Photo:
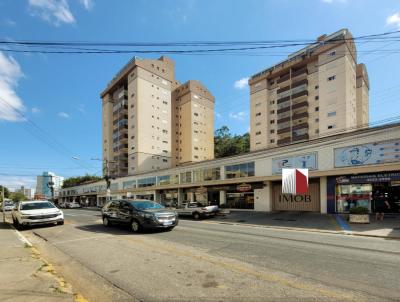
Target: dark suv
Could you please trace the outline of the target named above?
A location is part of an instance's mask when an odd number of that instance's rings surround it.
[[[155,202],[147,200],[114,200],[107,203],[102,209],[102,213],[103,225],[108,227],[113,224],[122,224],[129,225],[133,232],[137,232],[143,229],[149,228],[153,229],[160,228],[168,230],[172,230],[178,223],[178,216],[176,212],[172,210],[166,209],[161,205]]]

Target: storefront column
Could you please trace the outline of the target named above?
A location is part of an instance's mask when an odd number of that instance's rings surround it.
[[[194,202],[194,192],[190,192],[188,193],[189,197],[189,201],[191,202]]]
[[[184,189],[178,188],[178,205],[181,206],[184,199],[184,195],[183,190]]]
[[[266,181],[263,188],[261,189],[255,189],[254,192],[254,210],[256,211],[260,211],[271,212],[272,210],[272,204],[271,200],[272,192],[271,193],[272,186],[271,181]]]
[[[328,213],[327,212],[327,178],[326,176],[324,177],[320,177],[320,212],[324,214]]]
[[[161,201],[161,193],[160,195],[159,191],[155,191],[154,194],[154,201],[158,203],[162,202]]]
[[[227,204],[226,203],[226,191],[222,190],[218,193],[220,193],[220,206],[223,205]]]

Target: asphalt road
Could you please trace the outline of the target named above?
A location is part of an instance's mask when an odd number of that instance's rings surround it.
[[[133,234],[127,229],[120,227],[104,228],[101,223],[100,212],[80,209],[65,210],[66,224],[61,226],[34,228],[21,232],[30,239],[37,242],[44,239],[50,245],[75,260],[84,268],[105,280],[126,294],[125,298],[114,296],[113,301],[123,300],[127,297],[144,301],[279,301],[400,301],[400,241],[383,239],[307,232],[214,223],[212,219],[199,221],[181,220],[178,227],[170,232],[147,232],[139,234]],[[101,291],[102,285],[98,284]]]

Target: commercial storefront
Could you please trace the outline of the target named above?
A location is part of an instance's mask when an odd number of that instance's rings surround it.
[[[347,175],[332,177],[328,177],[328,192],[332,193],[328,195],[328,202],[332,211],[334,205],[334,212],[341,213],[348,213],[352,207],[360,206],[367,207],[373,214],[376,210],[376,204],[378,200],[387,200],[390,205],[388,212],[395,213],[400,213],[400,172],[393,172],[387,173],[383,172],[377,173],[373,173],[354,175]]]
[[[273,182],[272,211],[293,211],[316,212],[320,212],[320,186],[319,179],[310,179],[309,184],[309,190],[308,194],[300,195],[282,194],[282,186],[281,182]]]

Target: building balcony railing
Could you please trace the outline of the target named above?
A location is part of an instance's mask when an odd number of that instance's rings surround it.
[[[292,130],[306,129],[310,128],[309,127],[308,123],[303,123],[296,125],[292,126]]]
[[[295,71],[292,71],[292,78],[295,77],[296,77],[303,74],[307,74],[308,72],[308,71],[306,66],[302,68]]]
[[[283,87],[278,89],[277,92],[277,94],[290,90],[290,85]]]
[[[304,112],[302,113],[298,113],[293,115],[292,118],[294,120],[310,116],[308,114],[308,112]]]
[[[277,114],[283,113],[291,110],[290,104],[289,106],[282,108],[277,110]]]
[[[278,84],[288,80],[290,79],[290,75],[288,72],[288,74],[281,76],[277,81]]]
[[[292,105],[292,110],[293,110],[304,107],[308,107],[308,101],[305,101],[295,104]]]
[[[278,145],[282,144],[286,144],[290,142],[291,142],[291,137],[286,137],[288,138],[279,139],[277,142]]]
[[[288,127],[281,129],[277,130],[277,134],[281,134],[284,133],[292,131],[291,130],[291,128],[289,127]]]
[[[290,96],[288,96],[278,99],[277,100],[277,104],[280,104],[289,100],[290,100]]]
[[[291,98],[292,100],[299,97],[304,96],[308,96],[308,91],[306,90],[305,90],[298,92],[299,93],[292,94]]]
[[[290,121],[290,116],[288,117],[282,118],[277,120],[278,125],[279,124]]]
[[[291,86],[292,89],[305,84],[308,85],[308,80],[306,79],[301,80],[296,82],[293,82]]]
[[[292,141],[308,140],[309,139],[309,135],[307,134],[303,134],[305,135],[293,136]]]

